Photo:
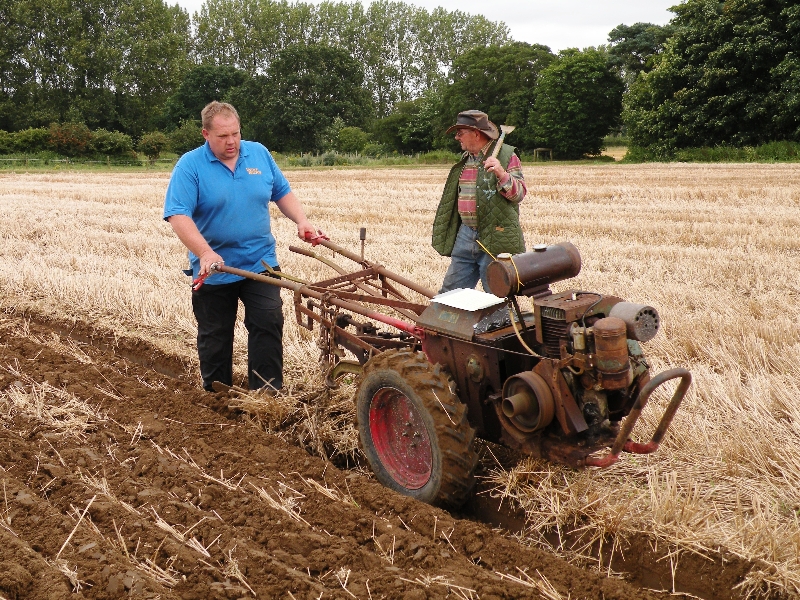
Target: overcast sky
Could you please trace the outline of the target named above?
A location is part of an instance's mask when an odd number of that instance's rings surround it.
[[[404,0],[409,3],[425,8],[430,11],[439,5],[449,11],[459,10],[472,14],[480,14],[492,21],[502,21],[509,27],[513,40],[544,44],[556,51],[571,47],[583,48],[607,43],[608,33],[616,26],[623,23],[629,25],[639,22],[648,22],[660,25],[668,23],[674,15],[668,11],[668,7],[679,4],[680,0],[462,0],[455,1],[440,0]],[[179,4],[192,14],[202,6],[204,0],[176,0]],[[370,0],[364,0],[364,4],[368,5]],[[319,0],[310,0],[317,5]],[[172,4],[175,0],[167,0]]]

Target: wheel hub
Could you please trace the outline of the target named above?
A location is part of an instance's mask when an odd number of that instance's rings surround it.
[[[404,487],[414,490],[423,487],[430,479],[432,472],[432,459],[433,455],[429,436],[421,415],[409,398],[398,389],[391,387],[383,387],[374,394],[370,406],[369,415],[370,431],[374,446],[382,464],[394,480]]]

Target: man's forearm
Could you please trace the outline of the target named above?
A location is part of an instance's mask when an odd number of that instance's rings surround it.
[[[511,202],[518,203],[522,201],[527,192],[526,186],[521,167],[521,163],[516,155],[512,155],[506,172],[504,177],[499,178],[500,189],[499,190],[501,195]]]
[[[297,224],[308,220],[299,200],[293,192],[289,192],[279,200],[275,202],[280,211],[288,218]]]
[[[214,251],[199,231],[195,223],[190,217],[183,215],[172,215],[168,220],[176,234],[183,244],[194,254],[199,258],[199,271],[198,275],[202,276],[209,273],[212,265],[215,263],[224,263],[224,259]]]
[[[509,170],[507,179],[502,185],[499,193],[509,201],[515,203],[521,202],[525,196],[527,191],[524,179],[521,173],[517,175],[510,171]]]
[[[505,170],[496,157],[489,157],[484,163],[484,167],[487,172],[494,174],[497,179],[497,188],[499,193],[510,202],[515,203],[521,202],[525,196],[527,191],[521,167],[521,162],[516,154],[512,154]]]
[[[176,234],[183,244],[194,254],[199,257],[209,251],[213,251],[208,243],[199,231],[195,223],[190,217],[183,215],[173,215],[167,219]]]
[[[325,235],[322,231],[313,226],[308,219],[302,207],[300,200],[295,196],[293,192],[289,193],[276,202],[280,211],[297,225],[297,233],[299,238],[308,241],[312,239],[318,234]]]

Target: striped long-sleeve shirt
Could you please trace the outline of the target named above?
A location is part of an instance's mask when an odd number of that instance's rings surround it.
[[[477,208],[477,200],[476,193],[478,169],[479,165],[485,158],[483,154],[485,148],[476,155],[468,154],[467,159],[459,179],[458,210],[463,224],[476,229],[478,225],[476,212]],[[522,201],[527,192],[521,167],[521,162],[516,154],[512,154],[508,165],[506,179],[497,182],[498,192],[510,202],[517,203]]]

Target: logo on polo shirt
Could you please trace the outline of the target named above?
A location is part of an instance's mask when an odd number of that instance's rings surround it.
[[[262,174],[260,170],[256,168],[246,168],[247,172],[252,175],[258,175]]]

